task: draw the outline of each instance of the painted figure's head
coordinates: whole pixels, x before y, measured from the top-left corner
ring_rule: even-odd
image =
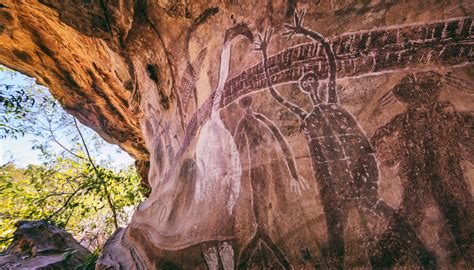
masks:
[[[420,73],[415,73],[405,76],[398,85],[394,87],[392,91],[395,97],[400,101],[406,103],[410,105],[426,105],[435,103],[440,95],[442,83],[441,82],[441,75],[435,72],[418,72]]]
[[[313,100],[313,101],[318,103],[321,102],[318,93],[319,85],[319,81],[317,75],[312,71],[311,71],[304,73],[299,80],[299,86],[301,91],[307,94],[310,94]]]
[[[246,96],[240,99],[239,104],[242,108],[246,109],[246,108],[250,107],[253,101],[253,97],[251,96]]]
[[[247,24],[241,23],[240,23],[226,30],[224,38],[224,43],[228,43],[233,39],[241,35],[245,37],[249,40],[250,43],[253,43],[254,39],[254,37]]]

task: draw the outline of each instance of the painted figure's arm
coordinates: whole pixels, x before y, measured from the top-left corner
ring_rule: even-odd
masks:
[[[388,123],[380,127],[376,130],[372,136],[371,141],[374,147],[376,147],[381,143],[382,143],[385,138],[393,135],[393,134],[401,129],[402,119],[402,115],[399,115],[394,118]]]
[[[273,98],[279,103],[284,106],[299,117],[300,119],[304,119],[307,114],[304,110],[295,104],[286,100],[281,95],[273,86],[271,80],[268,63],[268,59],[267,50],[268,46],[271,36],[273,30],[266,31],[263,38],[260,34],[259,37],[260,45],[256,48],[261,51],[263,60],[264,68],[264,72],[268,87]]]
[[[241,119],[238,124],[235,130],[233,135],[235,144],[240,155],[240,158],[242,169],[248,168],[251,166],[250,163],[249,151],[250,151],[248,143],[247,132],[246,132],[244,119]]]
[[[328,64],[328,103],[337,103],[338,101],[336,86],[336,78],[337,68],[335,55],[333,50],[328,40],[323,37],[320,33],[314,31],[307,28],[303,27],[303,23],[304,11],[299,14],[295,10],[294,17],[294,25],[285,24],[284,26],[289,30],[285,33],[283,35],[290,38],[294,35],[303,35],[308,37],[319,43],[322,47],[325,53]]]
[[[262,114],[254,113],[255,117],[262,122],[268,127],[277,141],[285,157],[286,162],[289,173],[292,179],[290,184],[293,190],[300,193],[301,189],[306,189],[310,187],[307,182],[304,178],[300,177],[297,171],[296,164],[295,159],[294,161],[294,156],[288,143],[283,135],[279,129],[272,121]]]
[[[460,121],[458,121],[459,125],[460,132],[460,138],[459,142],[461,146],[461,151],[463,158],[471,163],[474,163],[474,116],[471,111],[470,113],[460,113]]]
[[[398,162],[400,158],[399,152],[401,151],[400,146],[401,142],[399,138],[398,134],[402,129],[404,115],[399,115],[390,121],[390,122],[376,130],[371,139],[371,143],[374,147],[376,152],[377,157],[381,162],[390,167],[395,166]]]
[[[236,145],[239,150],[242,144],[242,140],[244,136],[244,133],[245,131],[243,127],[242,120],[240,120],[238,124],[234,133],[234,140]]]

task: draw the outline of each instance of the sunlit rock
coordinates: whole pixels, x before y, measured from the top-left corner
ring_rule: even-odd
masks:
[[[419,267],[472,268],[474,261],[474,215],[473,190],[474,134],[473,45],[473,1],[148,1],[5,1],[0,10],[0,63],[35,77],[49,87],[66,109],[109,141],[118,144],[135,157],[144,177],[143,185],[152,188],[148,198],[140,204],[129,226],[116,232],[108,242],[99,261],[99,267],[148,269],[191,268],[225,269],[318,267],[331,269],[340,268]]]
[[[38,221],[22,221],[18,222],[12,243],[0,257],[0,269],[72,269],[82,265],[91,252],[79,244],[70,234],[63,230],[42,220]]]

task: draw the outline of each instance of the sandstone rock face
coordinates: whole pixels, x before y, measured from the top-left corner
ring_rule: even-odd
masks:
[[[328,1],[107,1],[8,1],[0,7],[0,62],[37,78],[46,85],[68,110],[111,142],[117,143],[137,158],[151,190],[149,198],[140,205],[128,227],[115,233],[108,242],[99,261],[99,268],[153,269],[184,268],[232,269],[237,268],[352,268],[409,267],[472,268],[474,261],[474,205],[473,201],[474,167],[473,9],[473,1]]]
[[[87,249],[82,246],[68,233],[42,220],[40,221],[22,221],[17,224],[17,229],[14,234],[14,241],[0,257],[0,269],[73,269],[81,265],[90,253]]]

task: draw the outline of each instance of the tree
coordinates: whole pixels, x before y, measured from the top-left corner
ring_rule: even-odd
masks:
[[[115,171],[101,167],[92,168],[87,162],[78,162],[72,159],[64,159],[58,156],[56,161],[47,165],[37,166],[32,164],[25,169],[17,168],[12,164],[4,165],[0,172],[0,203],[2,207],[0,214],[0,237],[3,241],[0,247],[5,247],[13,232],[15,223],[24,219],[34,220],[39,219],[45,219],[73,233],[87,247],[93,249],[101,247],[105,240],[118,226],[126,224],[131,210],[142,198],[139,188],[139,178],[135,170],[132,166],[121,170]]]
[[[43,87],[36,85],[34,79],[23,76],[16,72],[0,65],[0,138],[12,137],[16,137],[25,133],[25,126],[18,125],[18,121],[24,119],[31,110],[35,108],[36,100],[44,97]],[[36,93],[35,97],[31,94],[34,92]]]
[[[108,235],[120,226],[125,225],[131,211],[143,198],[140,188],[140,178],[133,166],[118,168],[110,165],[110,157],[97,161],[94,156],[102,158],[99,154],[105,145],[103,141],[90,130],[80,125],[75,118],[66,113],[46,89],[35,84],[34,80],[20,83],[18,79],[14,80],[1,92],[5,102],[0,107],[1,112],[3,137],[18,137],[28,133],[35,136],[34,148],[41,150],[42,165],[28,165],[26,169],[16,167],[13,163],[3,164],[0,170],[0,203],[2,207],[0,214],[0,248],[6,246],[13,233],[15,222],[24,219],[45,219],[70,231],[88,247],[94,249],[101,247]],[[13,71],[3,69],[2,76],[6,73],[13,78],[19,76]],[[87,141],[94,147],[89,147]]]

